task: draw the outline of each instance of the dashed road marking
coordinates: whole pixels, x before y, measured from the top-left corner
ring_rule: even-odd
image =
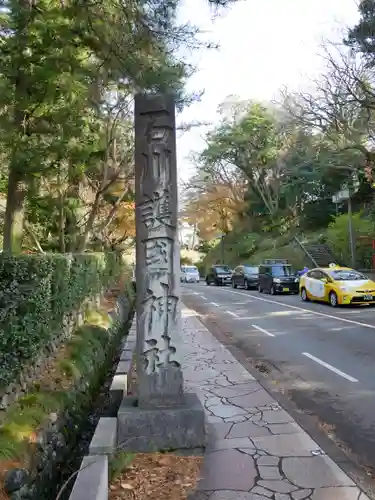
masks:
[[[331,371],[353,383],[358,382],[359,382],[357,379],[338,369],[331,365],[316,357],[307,352],[303,352],[302,354],[317,363],[323,366]]]
[[[252,324],[251,326],[255,329],[267,335],[267,336],[274,337],[276,336],[272,333],[258,326],[259,325]]]

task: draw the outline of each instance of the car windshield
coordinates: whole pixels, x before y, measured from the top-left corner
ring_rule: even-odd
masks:
[[[245,264],[244,268],[247,273],[252,274],[257,274],[259,273],[259,269],[258,267],[254,267],[246,265]]]
[[[216,272],[221,273],[227,273],[231,272],[231,268],[230,270],[229,266],[216,266],[215,268]]]
[[[185,267],[185,272],[188,273],[194,273],[198,272],[198,271],[197,267],[193,266],[189,267]]]
[[[293,275],[294,273],[292,270],[291,266],[287,265],[278,265],[276,266],[272,266],[272,275],[276,277],[280,277],[289,276]]]
[[[357,271],[353,270],[349,269],[351,270],[342,270],[330,271],[329,275],[330,274],[332,278],[336,281],[348,281],[363,280],[367,280],[368,278],[361,273]]]

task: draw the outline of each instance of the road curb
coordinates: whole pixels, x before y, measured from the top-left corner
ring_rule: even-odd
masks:
[[[104,417],[100,418],[91,441],[89,448],[89,455],[83,457],[82,462],[70,495],[68,500],[108,500],[109,478],[109,467],[110,459],[114,454],[116,450],[117,440],[117,412],[122,399],[128,392],[131,378],[132,358],[133,350],[135,349],[136,333],[136,315],[134,315],[132,323],[128,333],[122,344],[120,359],[110,388],[110,395],[111,413],[116,415],[116,417]]]

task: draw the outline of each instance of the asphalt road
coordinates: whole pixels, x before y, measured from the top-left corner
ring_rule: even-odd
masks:
[[[245,353],[247,358],[265,375],[278,390],[287,396],[301,411],[317,417],[317,424],[358,463],[367,470],[368,475],[375,478],[375,307],[341,308],[334,309],[328,305],[313,303],[303,303],[297,295],[272,296],[242,289],[210,286],[201,284],[182,284],[183,302],[199,313],[208,327],[213,327]]]

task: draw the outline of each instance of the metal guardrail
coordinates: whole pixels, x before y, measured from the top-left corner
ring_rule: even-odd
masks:
[[[313,257],[308,251],[302,243],[297,237],[298,236],[294,236],[293,238],[297,243],[309,259],[310,259],[314,266],[318,267],[318,265],[314,258]]]

